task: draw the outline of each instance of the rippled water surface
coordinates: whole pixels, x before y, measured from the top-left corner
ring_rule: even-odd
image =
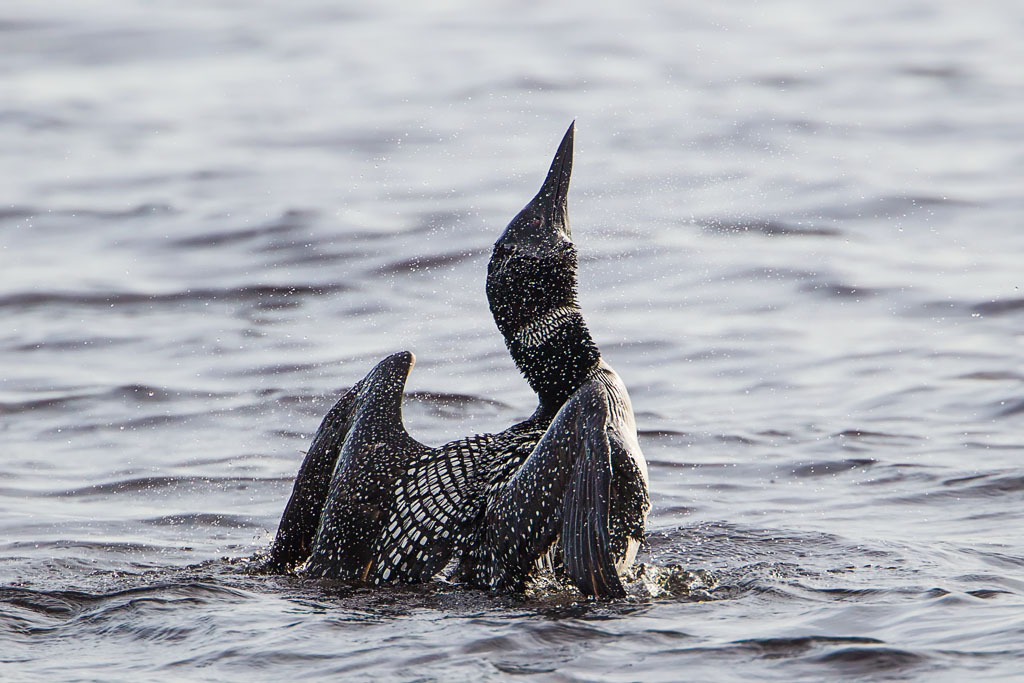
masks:
[[[1024,12],[1016,2],[761,3],[479,4],[166,2],[7,1],[0,13],[0,677],[6,680],[276,680],[312,676],[463,680],[521,675],[551,680],[1012,679],[1024,660],[1024,193]],[[244,560],[268,545],[310,435],[333,400],[387,353],[407,348],[418,354],[405,411],[411,433],[429,444],[505,426],[531,413],[533,397],[509,359],[486,306],[482,283],[491,242],[538,187],[560,134],[574,117],[579,123],[570,216],[581,255],[581,301],[598,344],[630,388],[650,469],[653,501],[645,573],[669,577],[657,596],[637,582],[627,600],[594,605],[551,586],[517,599],[446,586],[370,591],[246,574]]]

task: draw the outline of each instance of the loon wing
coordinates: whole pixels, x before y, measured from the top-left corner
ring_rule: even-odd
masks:
[[[352,425],[352,419],[365,378],[352,387],[331,409],[324,418],[314,437],[296,477],[292,493],[284,512],[273,544],[263,569],[269,571],[283,571],[303,563],[311,552],[313,540],[319,527],[331,480],[342,445]]]
[[[582,385],[562,407],[533,452],[514,477],[489,504],[485,516],[485,544],[491,547],[491,586],[503,588],[520,588],[533,568],[535,562],[560,536],[566,572],[582,593],[601,597],[621,597],[626,594],[617,575],[609,531],[610,493],[612,478],[613,450],[621,445],[619,439],[609,439],[609,399],[607,391],[596,379]]]
[[[405,430],[400,410],[405,380],[414,361],[412,354],[400,353],[383,360],[339,401],[324,419],[303,462],[264,570],[281,571],[309,561],[303,571],[311,575],[379,583],[385,581],[426,582],[450,560],[456,540],[467,535],[482,506],[484,479],[480,472],[480,457],[495,437],[482,434],[455,442],[433,450],[413,440]]]
[[[430,449],[410,438],[402,421],[401,405],[405,383],[415,359],[411,353],[401,352],[384,359],[364,379],[355,398],[348,430],[341,443],[320,521],[304,571],[309,575],[326,578],[365,580],[377,561],[372,548],[387,523],[394,489],[410,462]]]
[[[607,434],[608,406],[606,401],[588,395],[583,400],[587,402],[580,414],[582,430],[573,435],[577,459],[562,502],[562,521],[560,534],[565,572],[582,593],[599,597],[625,597],[625,592],[619,580],[609,538],[609,518],[612,472],[611,443]],[[606,398],[605,391],[600,391],[601,398]]]
[[[374,546],[375,564],[366,578],[374,583],[386,581],[420,582],[429,580],[443,569],[452,556],[457,542],[469,535],[483,505],[483,492],[487,478],[478,470],[482,454],[491,444],[494,436],[485,434],[466,438],[426,452],[410,464],[394,491],[389,520]]]

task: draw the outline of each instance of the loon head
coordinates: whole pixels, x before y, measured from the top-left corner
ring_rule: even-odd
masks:
[[[507,341],[517,332],[546,314],[559,308],[576,306],[576,280],[577,254],[571,239],[568,217],[567,198],[573,162],[574,121],[562,139],[540,191],[511,221],[495,244],[488,267],[487,294],[492,313],[499,328]]]

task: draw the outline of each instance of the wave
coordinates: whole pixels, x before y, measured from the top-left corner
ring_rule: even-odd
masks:
[[[970,309],[972,313],[994,316],[1024,311],[1024,298],[1008,299],[994,300],[973,304]]]
[[[479,257],[487,252],[482,249],[470,249],[426,256],[417,256],[407,259],[388,263],[378,267],[376,271],[378,274],[389,275],[423,271],[451,266],[473,258]]]
[[[1015,399],[1011,400],[1002,400],[998,402],[998,407],[995,411],[995,416],[1001,418],[1014,416],[1024,414],[1024,399]]]
[[[882,295],[887,291],[881,288],[871,288],[863,286],[850,285],[836,282],[810,282],[800,286],[800,291],[810,293],[819,294],[834,298],[847,299],[861,299],[874,297]]]
[[[70,498],[144,492],[148,493],[164,489],[222,489],[230,486],[251,485],[257,482],[292,482],[292,477],[271,478],[263,477],[211,477],[189,476],[154,476],[125,479],[58,491],[50,491],[38,495],[50,497]]]
[[[264,285],[248,285],[218,288],[208,287],[156,293],[132,292],[69,292],[57,291],[23,292],[0,296],[0,308],[11,308],[18,309],[53,306],[101,306],[105,307],[121,305],[130,306],[185,302],[248,302],[253,301],[266,302],[273,299],[287,300],[294,297],[321,296],[349,290],[349,286],[339,283],[318,284]]]
[[[844,675],[869,676],[880,674],[904,673],[918,668],[934,658],[908,650],[889,647],[859,647],[853,646],[827,652],[806,659],[810,663],[830,665]]]
[[[254,522],[248,518],[240,515],[209,513],[182,513],[139,520],[144,524],[155,526],[188,527],[223,527],[239,529],[261,529],[264,525]]]
[[[921,310],[928,315],[947,315],[956,314],[968,316],[996,317],[1015,314],[1024,311],[1024,298],[1008,298],[1004,299],[990,299],[982,301],[954,300],[934,300],[921,303]]]
[[[868,458],[861,459],[857,458],[821,461],[801,464],[790,469],[790,473],[797,478],[809,478],[833,475],[843,472],[873,467],[878,461]]]
[[[409,400],[446,408],[454,407],[465,408],[476,406],[496,407],[506,409],[511,409],[510,405],[497,400],[474,395],[449,392],[421,391],[406,392],[405,397]]]
[[[27,219],[43,216],[50,217],[86,217],[107,220],[132,219],[153,215],[172,215],[178,213],[176,209],[168,204],[156,203],[143,203],[126,209],[116,209],[106,210],[87,208],[71,208],[47,209],[29,206],[19,206],[15,205],[0,208],[0,221]]]
[[[70,389],[62,391],[47,391],[42,397],[19,400],[0,401],[0,415],[13,415],[54,408],[63,408],[71,404],[86,400],[129,402],[135,404],[174,402],[178,400],[224,398],[230,395],[224,393],[187,390],[178,390],[141,384],[127,384],[108,388],[86,389]],[[69,428],[74,429],[85,425]]]
[[[295,209],[288,209],[278,219],[262,225],[247,229],[213,231],[202,234],[178,238],[170,242],[170,246],[186,248],[228,246],[266,236],[273,236],[287,234],[308,226],[312,219],[318,214],[314,211]]]
[[[889,497],[884,500],[888,502],[917,505],[926,504],[936,505],[940,501],[958,501],[966,499],[1000,498],[1004,496],[1014,497],[1024,490],[1024,475],[1005,473],[987,473],[979,475],[972,475],[948,479],[940,482],[939,487],[932,487],[915,493]],[[872,480],[872,484],[878,483]]]
[[[124,605],[126,600],[133,601],[144,599],[166,602],[185,599],[216,599],[220,598],[234,600],[247,597],[247,592],[223,585],[204,582],[158,582],[153,584],[102,592],[89,592],[74,590],[58,590],[44,591],[12,586],[0,586],[0,602],[61,621],[74,617],[87,611],[94,611],[98,605],[105,607],[101,612],[115,610]],[[96,617],[100,612],[93,612]]]
[[[746,234],[752,233],[770,236],[788,236],[833,237],[843,236],[844,232],[837,228],[818,225],[805,225],[801,223],[792,223],[769,219],[731,219],[710,218],[697,221],[699,225],[707,231],[717,233]]]
[[[95,541],[85,539],[60,539],[56,540],[44,540],[12,541],[2,545],[5,550],[29,549],[34,550],[61,550],[73,548],[94,551],[100,554],[114,553],[118,555],[135,554],[144,552],[153,553],[167,550],[171,547],[144,543],[131,542]]]

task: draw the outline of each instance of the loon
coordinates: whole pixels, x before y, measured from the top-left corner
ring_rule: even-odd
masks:
[[[416,358],[408,351],[386,357],[342,397],[324,418],[301,466],[265,568],[274,571],[296,569],[305,576],[379,584],[428,581],[454,562],[452,575],[475,587],[521,592],[544,559],[556,558],[563,574],[584,594],[605,598],[625,596],[620,576],[632,564],[643,535],[649,504],[647,466],[638,443],[631,402],[622,381],[600,355],[577,304],[577,255],[568,224],[567,197],[573,158],[574,122],[563,137],[540,191],[510,223],[495,244],[488,267],[486,290],[491,312],[515,363],[539,398],[532,416],[499,433],[473,435],[433,449],[413,439],[403,425],[401,407],[405,383]]]

